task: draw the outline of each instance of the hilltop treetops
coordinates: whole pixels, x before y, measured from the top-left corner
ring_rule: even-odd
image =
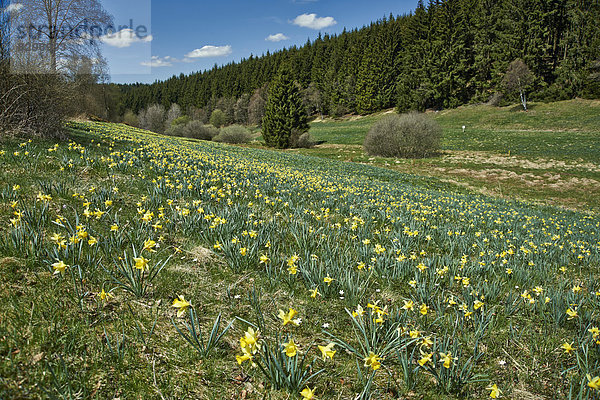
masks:
[[[361,28],[334,35],[324,34],[300,47],[293,47],[258,57],[254,56],[200,73],[179,76],[149,85],[121,85],[123,97],[120,107],[137,112],[153,103],[161,103],[167,107],[176,102],[185,109],[191,107],[208,117],[215,108],[223,110],[231,122],[260,124],[258,120],[249,121],[247,113],[233,114],[238,105],[247,110],[260,110],[266,87],[274,79],[283,64],[291,65],[291,77],[302,89],[304,104],[311,116],[325,114],[336,116],[352,113],[366,114],[395,107],[400,111],[451,108],[468,103],[518,101],[523,92],[512,90],[503,80],[511,64],[519,57],[532,73],[526,88],[532,100],[558,100],[579,97],[599,98],[600,94],[600,48],[597,44],[600,39],[600,3],[593,1],[564,1],[546,2],[523,0],[506,0],[491,2],[475,2],[467,0],[430,1],[426,6],[419,0],[414,11],[408,15],[390,16]],[[247,107],[251,95],[254,101],[252,107]]]

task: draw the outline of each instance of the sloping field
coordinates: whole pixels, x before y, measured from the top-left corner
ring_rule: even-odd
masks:
[[[496,107],[482,105],[461,107],[439,112],[427,112],[430,116],[439,122],[444,131],[442,150],[458,150],[487,151],[510,154],[526,157],[537,157],[554,158],[562,160],[580,160],[596,162],[600,159],[600,101],[579,99],[550,103],[533,103],[526,114],[520,106]],[[349,119],[318,121],[311,123],[311,133],[316,139],[325,141],[330,144],[353,144],[362,145],[366,134],[373,123],[387,114],[380,113],[366,117],[354,117]],[[463,133],[462,126],[466,128]]]
[[[309,150],[300,150],[303,154],[386,167],[402,172],[434,177],[490,195],[503,198],[517,198],[544,204],[551,204],[579,210],[600,210],[600,101],[578,100],[550,103],[534,103],[526,114],[518,107],[465,106],[457,109],[427,113],[438,121],[443,129],[442,151],[439,156],[421,160],[394,160],[368,156],[362,149],[364,138],[371,125],[383,117],[385,113],[364,117],[312,122],[311,134],[317,139],[326,143]]]
[[[0,278],[0,398],[120,398],[283,399],[292,398],[381,399],[412,398],[440,399],[504,397],[509,398],[588,398],[598,392],[600,369],[600,221],[596,216],[502,200],[462,191],[436,180],[363,165],[292,154],[163,137],[121,125],[94,123],[72,123],[69,143],[3,141],[0,156]]]

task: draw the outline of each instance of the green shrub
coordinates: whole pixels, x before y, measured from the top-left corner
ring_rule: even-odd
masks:
[[[292,138],[291,139],[292,143],[291,148],[311,148],[315,146],[315,142],[310,134],[311,133],[298,131],[294,130],[292,134]]]
[[[124,115],[123,118],[123,123],[132,126],[136,127],[139,125],[139,121],[137,115],[130,110],[127,110]]]
[[[234,125],[224,128],[222,128],[218,136],[214,137],[214,141],[233,144],[246,143],[250,142],[252,138],[251,134],[245,127],[238,125]]]
[[[180,137],[184,136],[184,133],[185,129],[184,125],[173,125],[165,131],[165,134],[169,136],[175,136]]]
[[[181,125],[185,125],[189,123],[190,122],[190,118],[189,117],[184,115],[185,116],[181,116],[175,119],[171,122],[171,126]]]
[[[364,142],[364,149],[370,155],[386,157],[397,157],[416,158],[429,156],[434,154],[439,151],[442,132],[440,127],[437,122],[423,114],[411,113],[400,115],[395,114],[387,116],[374,124],[368,132]]]
[[[219,128],[223,127],[226,123],[226,117],[225,113],[221,110],[219,109],[215,109],[212,113],[210,119],[210,124],[217,128]]]
[[[192,121],[185,125],[184,130],[184,136],[190,138],[209,141],[218,136],[219,130],[213,126],[209,125],[205,125],[198,121]]]

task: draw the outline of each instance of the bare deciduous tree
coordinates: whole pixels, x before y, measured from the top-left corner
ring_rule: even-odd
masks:
[[[267,96],[267,85],[255,90],[250,100],[248,107],[248,120],[249,124],[258,125],[260,126],[265,113],[266,100]]]
[[[173,103],[169,109],[166,115],[165,126],[165,130],[168,130],[171,126],[173,122],[174,121],[182,115],[181,109],[179,105],[175,103]]]
[[[527,103],[526,92],[534,81],[534,77],[527,65],[520,59],[515,59],[509,66],[502,82],[503,87],[510,93],[519,92],[521,104],[526,112],[527,110]]]
[[[138,116],[140,127],[147,130],[157,133],[164,133],[165,121],[165,108],[161,105],[156,104],[149,106],[147,110],[142,110]]]
[[[44,76],[39,74],[19,75],[11,74],[12,41],[14,37],[14,33],[12,29],[12,22],[19,8],[16,3],[11,5],[8,0],[0,0],[0,134],[8,134],[27,133],[39,135],[53,135],[60,131],[64,109],[64,104],[59,97],[62,93],[57,76]]]
[[[13,29],[19,42],[25,41],[26,45],[36,44],[39,48],[43,47],[50,61],[48,68],[50,72],[58,72],[62,67],[62,60],[76,56],[94,59],[99,56],[99,37],[111,28],[114,32],[112,16],[106,12],[98,0],[20,0],[19,10],[12,22]]]
[[[320,117],[323,118],[323,114],[322,95],[316,84],[310,82],[310,85],[302,92],[303,96],[303,103],[306,109],[309,116],[316,114],[319,114]]]
[[[98,35],[102,24],[112,24],[112,18],[104,10],[98,0],[22,0],[15,2],[0,0],[0,94],[0,132],[47,136],[60,135],[66,117],[82,111],[103,114],[106,109],[104,88],[96,85],[98,81],[107,82],[106,67],[101,56],[97,39],[90,32],[91,24],[98,25]],[[102,32],[106,33],[107,25],[103,25]]]
[[[236,124],[240,124],[244,125],[248,123],[248,107],[250,100],[250,95],[244,94],[236,101],[234,109],[234,119]]]

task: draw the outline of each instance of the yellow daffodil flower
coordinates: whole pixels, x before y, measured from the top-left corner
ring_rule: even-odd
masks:
[[[114,297],[114,295],[113,294],[109,292],[105,292],[104,287],[100,293],[98,293],[98,297],[103,301],[108,301],[108,299]]]
[[[440,356],[441,360],[440,361],[446,369],[448,369],[452,366],[453,362],[456,358],[452,359],[452,355],[450,352],[446,353],[442,353],[441,351]]]
[[[333,348],[335,345],[335,343],[331,343],[326,346],[320,346],[319,344],[318,348],[321,352],[323,359],[325,362],[327,358],[332,359],[336,352]]]
[[[570,354],[575,348],[572,345],[572,343],[565,342],[565,343],[561,345],[561,347],[564,351],[566,354]]]
[[[312,390],[308,387],[307,387],[301,391],[300,394],[304,400],[310,400],[314,398],[314,392],[315,388],[312,389]]]
[[[135,263],[135,267],[143,272],[144,270],[148,268],[148,262],[150,261],[142,256],[141,256],[137,258],[133,258],[133,259]]]
[[[590,374],[588,374],[586,375],[588,382],[588,387],[589,387],[595,390],[600,390],[600,377],[598,376],[592,378]]]
[[[174,299],[173,302],[172,307],[176,308],[178,309],[177,314],[178,317],[181,317],[187,310],[191,305],[188,301],[186,301],[183,295],[179,295],[178,298]]]
[[[286,343],[283,344],[284,348],[285,355],[291,358],[297,355],[298,349],[296,345],[293,340],[294,339],[290,339],[290,341]]]
[[[246,353],[244,352],[241,356],[237,355],[236,354],[236,359],[239,365],[240,365],[244,362],[253,359],[253,355],[248,353]]]
[[[298,324],[297,320],[294,320],[294,317],[298,314],[296,310],[290,308],[287,314],[283,310],[279,310],[279,312],[278,316],[283,322],[283,326],[290,324],[297,326]]]
[[[146,250],[150,252],[155,252],[156,242],[150,239],[149,239],[145,241],[144,244],[142,251]]]
[[[373,371],[375,371],[380,368],[381,364],[380,362],[381,358],[381,357],[372,352],[370,352],[368,356],[364,358],[364,366],[367,367],[371,367]]]
[[[421,355],[422,357],[418,360],[418,364],[421,366],[423,366],[432,361],[433,353],[426,353],[422,351],[421,350]]]
[[[357,317],[362,316],[366,313],[360,304],[358,305],[356,310],[352,312],[353,317]]]
[[[502,392],[501,391],[497,386],[498,385],[494,384],[490,386],[486,389],[491,391],[490,395],[490,399],[491,398],[495,399],[500,397]]]
[[[59,274],[63,274],[68,266],[63,261],[59,261],[59,262],[52,264],[52,265],[54,272],[55,275],[61,273]]]

